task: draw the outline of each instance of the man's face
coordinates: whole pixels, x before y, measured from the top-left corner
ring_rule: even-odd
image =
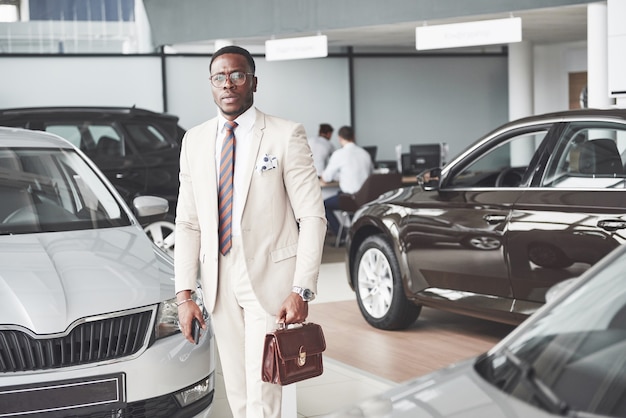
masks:
[[[245,73],[250,73],[252,72],[245,57],[238,54],[225,54],[216,58],[213,62],[211,68],[211,75],[222,73],[227,76],[225,85],[219,88],[211,85],[213,97],[216,104],[225,118],[229,120],[234,120],[252,106],[253,102],[253,93],[256,92],[257,82],[257,78],[252,75],[246,75],[246,80],[243,85],[237,86],[230,81],[229,75],[237,71]]]

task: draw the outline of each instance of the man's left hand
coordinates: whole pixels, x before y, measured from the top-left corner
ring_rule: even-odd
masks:
[[[277,322],[284,322],[285,325],[305,322],[305,321],[308,316],[308,302],[303,301],[301,297],[293,291],[284,301],[281,308],[278,313],[277,318]]]

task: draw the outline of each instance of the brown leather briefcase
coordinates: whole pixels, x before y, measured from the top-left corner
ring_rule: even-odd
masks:
[[[321,375],[323,371],[322,354],[326,347],[324,336],[321,327],[314,323],[307,323],[291,328],[278,329],[266,335],[263,356],[262,381],[282,385],[286,385]]]

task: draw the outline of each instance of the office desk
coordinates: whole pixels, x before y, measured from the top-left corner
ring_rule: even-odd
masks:
[[[411,175],[407,176],[403,176],[402,179],[402,184],[405,185],[417,185],[418,183],[415,175]]]
[[[321,188],[322,196],[323,200],[335,195],[340,191],[338,182],[333,182],[322,186]]]

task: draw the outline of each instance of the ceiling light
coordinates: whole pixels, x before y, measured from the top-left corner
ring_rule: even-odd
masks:
[[[267,61],[290,60],[326,57],[328,54],[328,45],[327,36],[323,35],[316,36],[271,40],[265,41],[265,57]]]
[[[416,27],[416,49],[421,50],[438,49],[498,44],[505,44],[519,42],[522,40],[522,26],[520,17],[512,17],[510,18],[450,24]]]

